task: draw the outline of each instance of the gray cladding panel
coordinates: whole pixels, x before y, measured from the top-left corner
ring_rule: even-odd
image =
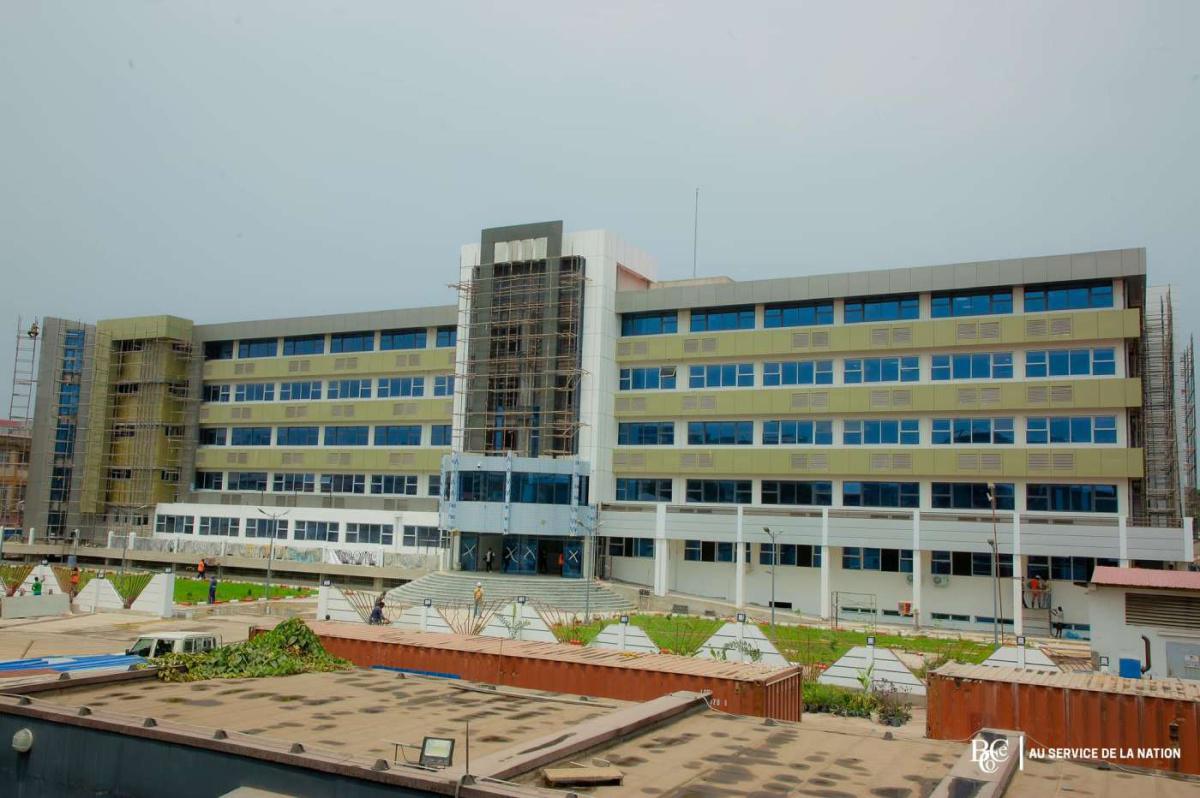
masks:
[[[1114,278],[1146,275],[1145,250],[1140,248],[1063,255],[974,262],[761,280],[702,286],[673,286],[643,291],[622,291],[617,294],[616,309],[618,313],[661,310],[684,307],[707,307],[736,304],[748,301],[740,297],[751,296],[755,302],[816,300],[865,295],[882,295],[935,290],[949,290],[1109,277]]]

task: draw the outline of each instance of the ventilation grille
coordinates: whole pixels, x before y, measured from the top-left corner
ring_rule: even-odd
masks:
[[[887,472],[898,471],[911,472],[913,465],[912,455],[907,453],[872,453],[870,457],[870,470],[874,472],[887,471]]]
[[[982,322],[978,323],[978,338],[981,340],[999,340],[1000,336],[1000,322]]]
[[[346,370],[355,369],[358,367],[358,357],[341,357],[334,360],[334,370],[342,371]]]
[[[285,408],[285,418],[298,418],[307,417],[309,409],[307,406],[289,406]]]
[[[613,463],[614,467],[618,466],[627,467],[644,467],[645,463],[645,458],[644,454],[638,453],[620,453],[613,454]]]
[[[1047,386],[1030,386],[1026,388],[1027,400],[1028,403],[1037,404],[1045,404],[1048,400],[1049,392]]]
[[[198,419],[202,421],[208,419],[210,415],[210,411],[209,408],[201,408],[198,413]]]
[[[411,465],[415,464],[415,453],[399,453],[395,452],[389,454],[389,465]]]
[[[282,455],[282,465],[302,465],[305,461],[305,457],[304,453],[294,452],[284,452]]]
[[[984,387],[979,390],[980,403],[984,405],[998,405],[1001,400],[1001,389],[998,387]]]
[[[1070,452],[1038,452],[1034,453],[1027,453],[1027,469],[1032,472],[1070,474],[1075,471],[1075,454]]]
[[[244,465],[248,464],[248,453],[227,453],[226,458],[226,463],[230,465]]]
[[[967,472],[995,472],[1000,470],[1002,466],[1002,456],[994,453],[983,454],[973,453],[959,453],[957,457],[957,470]]]
[[[797,349],[808,349],[811,345],[810,333],[806,332],[796,332],[792,334],[792,348]]]
[[[956,326],[956,341],[974,341],[978,339],[978,327],[977,323],[971,322],[959,322]]]
[[[974,406],[978,404],[979,400],[979,396],[978,389],[974,388],[959,388],[957,391],[957,402],[959,406]]]
[[[828,455],[825,454],[795,453],[791,455],[791,467],[794,470],[805,471],[828,471],[829,467]]]
[[[1046,337],[1048,330],[1048,324],[1046,319],[1042,318],[1030,319],[1025,320],[1025,333],[1027,337]]]
[[[913,394],[911,389],[874,389],[869,392],[869,405],[870,409],[891,408],[904,408],[911,407],[913,402]]]
[[[681,455],[680,460],[681,468],[687,469],[704,468],[713,468],[713,458],[711,454],[697,453],[686,453]]]
[[[340,404],[338,405],[332,405],[330,411],[332,417],[350,418],[355,416],[355,408],[353,405],[345,404]]]
[[[417,412],[416,404],[400,402],[402,403],[394,403],[392,409],[392,416],[398,416],[415,415]]]
[[[707,337],[703,338],[690,338],[684,340],[684,352],[688,354],[709,353],[715,353],[717,350],[717,339],[714,337]]]
[[[649,347],[647,342],[643,341],[639,342],[622,342],[617,344],[617,352],[618,356],[640,355],[644,355],[648,354]]]
[[[288,363],[288,371],[292,373],[308,373],[311,369],[311,361],[306,359],[304,360],[296,360]]]
[[[1200,597],[1127,593],[1125,597],[1125,621],[1127,625],[1178,628],[1192,630],[1196,629],[1200,615]]]
[[[252,418],[253,408],[245,407],[247,408],[233,408],[231,412],[231,418],[243,420],[247,420]]]
[[[1068,316],[1064,317],[1056,317],[1050,319],[1050,336],[1069,336],[1073,335],[1073,319]]]
[[[808,393],[793,393],[791,399],[791,407],[794,409],[820,409],[827,408],[829,404],[829,396],[828,392],[812,392]]]
[[[829,333],[823,331],[821,332],[812,332],[811,337],[812,347],[817,348],[829,348]]]
[[[330,465],[350,465],[351,455],[348,453],[329,453],[326,458],[326,463]]]
[[[689,410],[716,410],[716,397],[710,396],[685,396],[682,401],[682,409],[686,411]]]
[[[1050,387],[1049,396],[1051,402],[1066,403],[1073,402],[1074,398],[1073,393],[1073,386],[1069,385],[1055,385]]]
[[[644,411],[646,408],[646,400],[642,397],[624,397],[615,399],[615,408],[617,412],[626,411]]]
[[[234,371],[235,375],[251,375],[255,373],[255,368],[257,364],[253,363],[237,363],[234,367]]]

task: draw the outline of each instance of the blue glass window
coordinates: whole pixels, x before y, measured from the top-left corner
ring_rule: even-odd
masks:
[[[416,495],[418,490],[418,480],[416,475],[373,475],[371,479],[371,494]]]
[[[424,395],[424,377],[395,377],[393,378],[379,378],[377,386],[377,397],[382,398],[405,398],[420,397]]]
[[[1001,314],[1011,314],[1013,306],[1011,288],[971,291],[933,294],[931,298],[931,314],[933,318],[938,318]]]
[[[690,332],[706,332],[748,329],[755,329],[755,310],[753,306],[730,308],[693,309],[690,318]]]
[[[283,356],[306,355],[319,355],[324,353],[325,345],[325,335],[315,335],[284,337],[283,342]]]
[[[82,328],[64,331],[64,338],[62,360],[62,371],[64,375],[81,374],[83,367],[86,333]]]
[[[222,490],[223,484],[223,472],[200,471],[196,471],[193,484],[195,490]]]
[[[434,383],[433,396],[452,396],[454,392],[455,379],[454,375],[438,375],[434,377]]]
[[[763,480],[761,504],[782,505],[830,506],[832,502],[832,483],[828,481],[797,481]]]
[[[752,387],[754,383],[754,367],[752,363],[731,364],[695,365],[689,367],[689,388],[744,387]]]
[[[330,353],[338,353],[368,352],[374,350],[375,333],[370,331],[361,331],[359,332],[337,333],[331,335],[330,344]]]
[[[1029,351],[1026,357],[1026,377],[1109,375],[1115,375],[1115,351],[1111,348],[1099,348],[1095,349],[1049,350]]]
[[[430,446],[448,446],[452,445],[452,425],[447,425],[436,424],[431,426],[431,437]]]
[[[705,480],[689,479],[686,483],[686,502],[750,504],[752,500],[752,480]]]
[[[950,418],[934,419],[932,423],[932,441],[934,445],[1014,444],[1015,440],[1014,431],[1014,420],[1009,416],[999,418]]]
[[[268,427],[233,427],[230,438],[232,446],[271,446],[272,429]]]
[[[504,502],[506,477],[504,472],[482,471],[473,472],[459,472],[459,478],[460,500],[465,501],[490,502]]]
[[[320,482],[320,493],[340,493],[363,494],[365,490],[365,475],[359,474],[322,474]],[[347,524],[347,530],[354,524]],[[347,536],[347,542],[352,542]]]
[[[1067,283],[1028,286],[1025,290],[1024,299],[1025,312],[1057,311],[1096,308],[1112,308],[1114,301],[1112,281],[1099,281],[1097,282]]]
[[[238,358],[245,358],[275,357],[278,353],[278,339],[272,338],[264,339],[251,339],[238,341]]]
[[[919,445],[919,419],[893,419],[873,420],[845,420],[843,431],[843,445]]]
[[[339,522],[296,520],[293,525],[293,540],[306,541],[338,542],[339,536]]]
[[[322,383],[318,381],[301,381],[299,382],[285,382],[280,384],[280,401],[311,400],[321,400]]]
[[[300,492],[313,493],[315,488],[315,476],[311,473],[274,473],[273,478],[273,492],[280,492],[296,493]]]
[[[624,368],[619,371],[619,390],[670,390],[676,388],[676,368],[672,366],[665,366],[661,367],[635,368]]]
[[[914,382],[920,379],[919,358],[914,355],[904,357],[893,357],[850,359],[845,360],[845,370],[844,379],[846,384],[876,383],[883,382]]]
[[[764,310],[764,328],[772,328],[803,326],[828,325],[833,324],[834,307],[832,302],[813,302],[811,303],[784,303],[765,305]]]
[[[266,472],[230,472],[228,478],[228,489],[232,491],[249,491],[262,492],[267,490],[268,484],[268,476]]]
[[[786,445],[790,444],[811,445],[832,445],[832,422],[827,420],[816,420],[798,419],[796,420],[768,420],[763,422],[763,445]]]
[[[657,445],[674,445],[674,422],[667,421],[665,422],[623,422],[618,424],[618,445],[632,445],[636,446]]]
[[[764,362],[763,386],[820,385],[833,384],[833,361],[829,360],[813,361]]]
[[[885,549],[869,547],[843,547],[842,558],[842,564],[843,570],[867,570],[900,573],[912,573],[912,550],[904,549]]]
[[[54,454],[68,456],[73,455],[76,432],[76,424],[68,420],[60,420],[56,425]]]
[[[688,445],[753,445],[753,421],[703,421],[703,422],[688,422]]]
[[[203,351],[205,360],[217,360],[232,359],[234,352],[234,341],[210,341],[204,343]]]
[[[457,338],[457,329],[455,326],[437,327],[436,336],[436,347],[441,348],[452,347],[456,346]]]
[[[77,415],[80,401],[80,383],[68,383],[64,382],[59,385],[58,415],[63,416],[73,416]]]
[[[571,474],[555,474],[514,472],[512,475],[511,500],[516,503],[567,505],[571,504]]]
[[[375,427],[374,446],[419,446],[421,442],[421,425],[382,425]]]
[[[1094,484],[1028,484],[1026,490],[1028,511],[1118,513],[1117,489],[1116,485]]]
[[[606,539],[607,549],[610,556],[615,557],[629,557],[652,558],[654,554],[654,542],[652,538],[613,537]]]
[[[919,506],[919,483],[913,482],[848,482],[843,482],[843,504],[848,507],[878,507],[915,508]]]
[[[202,389],[202,402],[228,402],[230,399],[230,386],[219,384],[205,384]]]
[[[672,502],[672,480],[668,479],[624,478],[616,478],[616,501],[662,502]]]
[[[325,426],[324,431],[324,446],[368,446],[369,427],[365,426]]]
[[[235,385],[235,402],[244,402],[273,401],[275,394],[275,387],[274,383],[243,383]]]
[[[846,324],[868,322],[907,320],[919,318],[919,299],[917,295],[848,299],[844,304],[844,320]]]
[[[775,550],[779,551],[779,565],[805,567],[821,567],[821,547],[807,544],[772,544],[765,543],[760,545],[759,563],[765,565],[773,565]]]
[[[371,398],[372,381],[368,379],[350,379],[348,380],[336,380],[328,382],[327,399],[344,399]]]
[[[315,446],[319,444],[319,427],[313,426],[305,426],[301,427],[279,427],[276,434],[278,446]]]
[[[200,427],[198,442],[200,446],[222,446],[226,444],[227,436],[227,429],[223,427]]]
[[[655,335],[660,334],[670,334],[678,332],[678,311],[672,311],[631,314],[622,314],[621,336]]]
[[[1012,353],[964,353],[952,355],[932,355],[931,376],[933,380],[952,380],[1009,379],[1013,378]]]
[[[980,510],[991,509],[988,483],[956,483],[934,482],[932,486],[932,506],[937,509],[973,509]],[[1015,507],[1013,483],[996,483],[996,509],[1012,511]]]
[[[427,334],[425,329],[415,328],[414,329],[392,330],[384,330],[380,337],[380,350],[389,350],[424,349],[427,345]]]

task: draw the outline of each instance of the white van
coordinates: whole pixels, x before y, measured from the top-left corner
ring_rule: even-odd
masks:
[[[144,635],[138,638],[131,647],[126,650],[125,654],[148,658],[159,657],[169,653],[198,653],[213,650],[221,645],[221,638],[214,634],[199,632],[180,631],[176,632],[163,632]]]

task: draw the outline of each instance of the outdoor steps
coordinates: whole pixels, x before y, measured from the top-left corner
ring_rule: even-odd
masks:
[[[435,605],[472,602],[476,582],[482,582],[486,602],[508,601],[524,594],[530,602],[545,604],[562,611],[583,611],[587,608],[596,613],[618,613],[634,609],[634,605],[626,598],[597,581],[592,581],[589,590],[585,580],[553,577],[494,575],[483,573],[453,573],[437,572],[428,575],[388,591],[390,601],[412,605],[420,605],[426,597],[432,599]]]

